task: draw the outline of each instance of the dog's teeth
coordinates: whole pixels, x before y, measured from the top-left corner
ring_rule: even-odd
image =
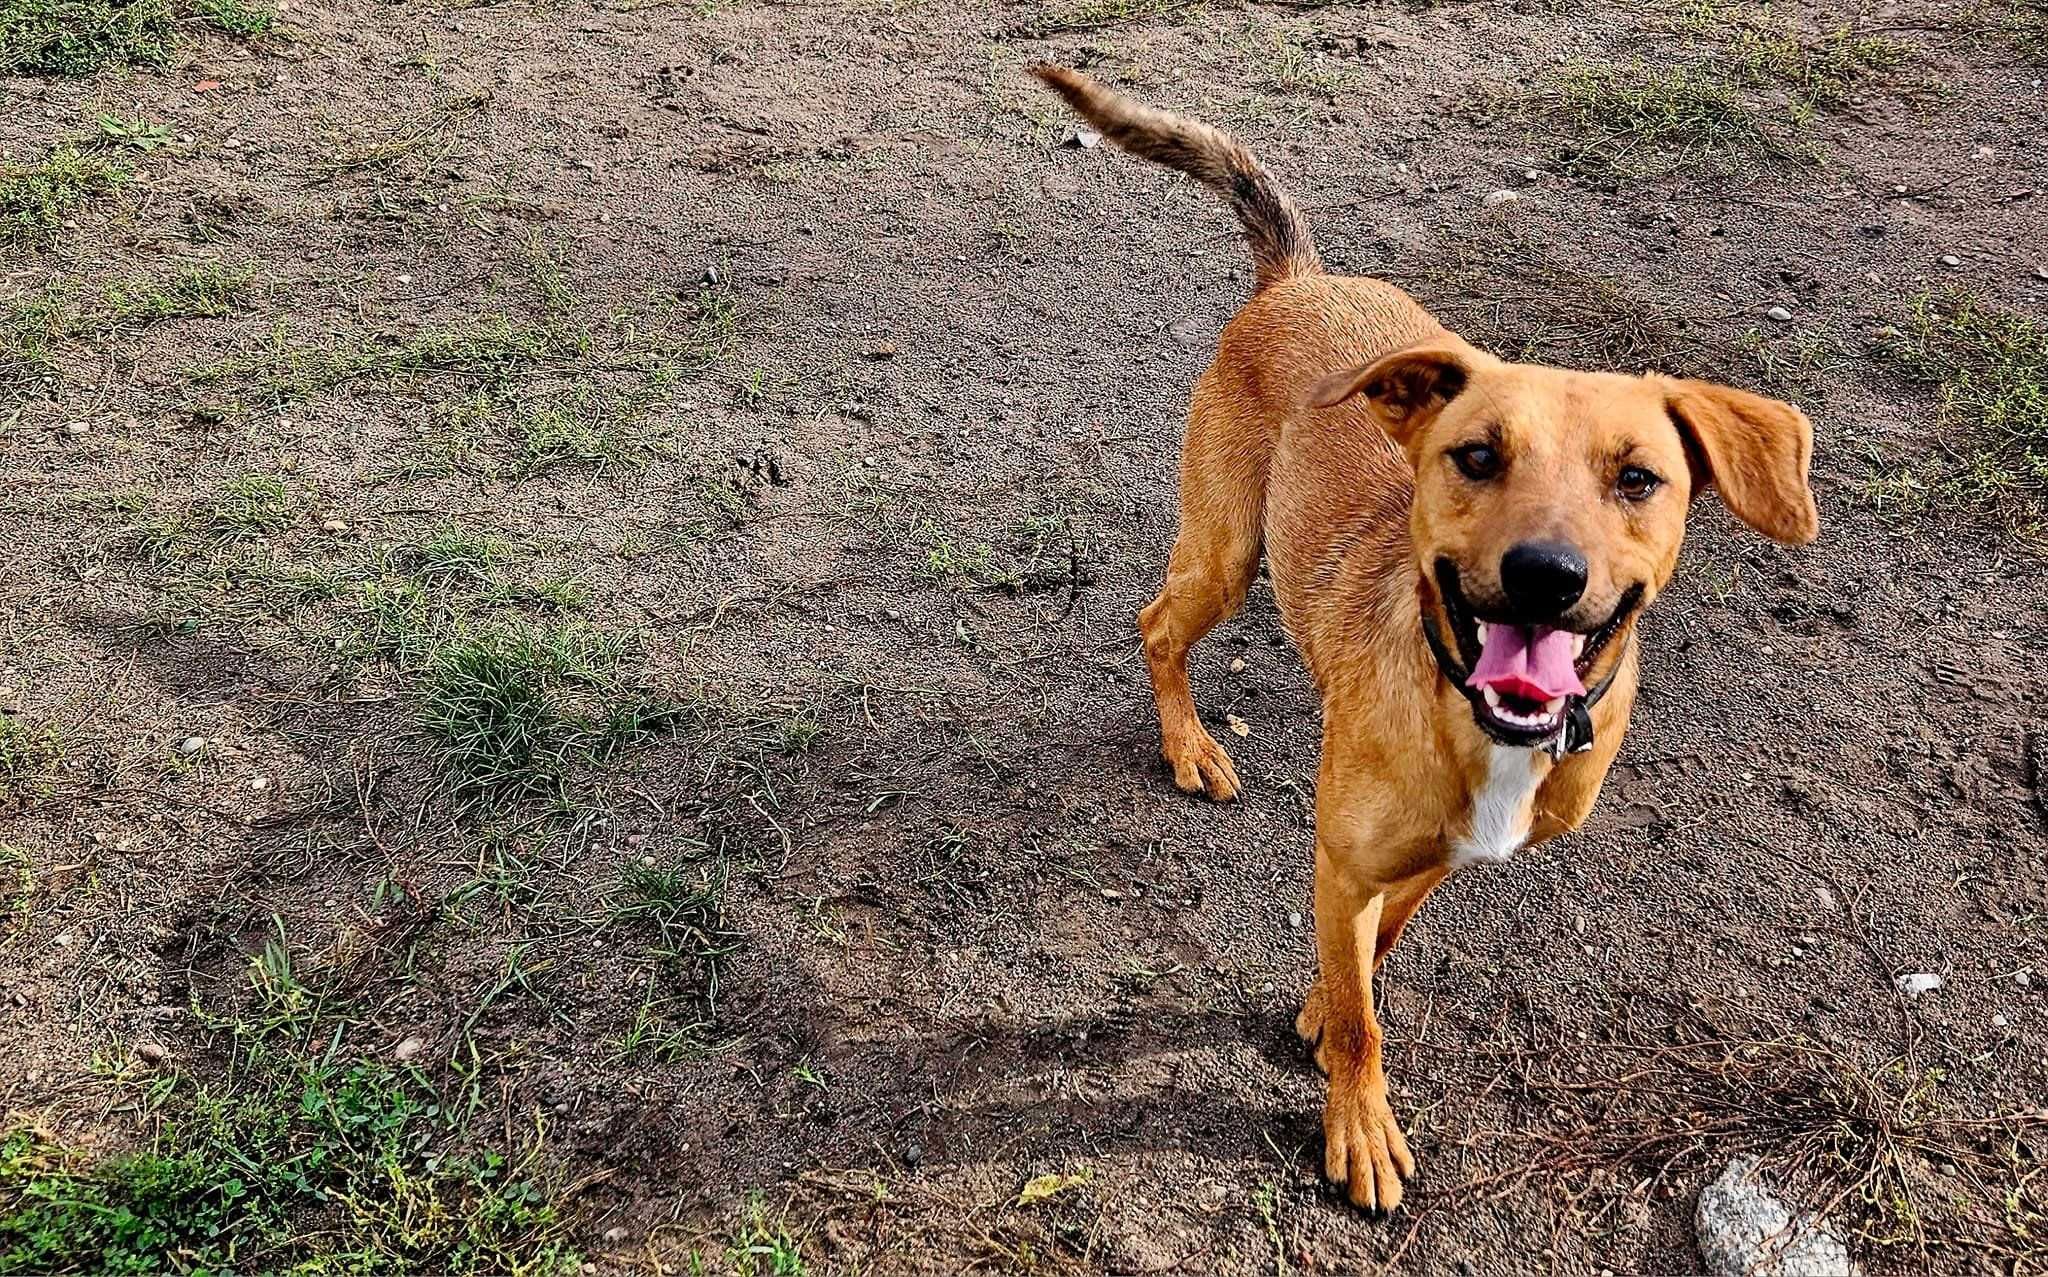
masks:
[[[1482,689],[1483,699],[1490,709],[1503,713],[1500,696],[1492,687]]]
[[[1572,642],[1572,650],[1573,658],[1576,659],[1583,655],[1587,644],[1587,638],[1583,635],[1574,635]]]
[[[1486,643],[1492,628],[1491,624],[1482,621],[1476,623],[1476,629],[1477,635],[1482,645]]]
[[[1564,705],[1564,698],[1558,697],[1546,701],[1544,709],[1545,716],[1553,716],[1560,712]]]

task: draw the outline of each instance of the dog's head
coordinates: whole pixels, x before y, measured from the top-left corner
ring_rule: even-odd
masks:
[[[1569,698],[1597,685],[1621,658],[1630,626],[1673,574],[1691,500],[1710,483],[1737,518],[1777,542],[1803,545],[1818,533],[1817,511],[1806,481],[1813,437],[1807,417],[1788,404],[1697,380],[1580,372],[1504,362],[1449,336],[1322,379],[1309,394],[1314,407],[1329,407],[1358,396],[1415,468],[1412,537],[1422,578],[1422,605],[1469,674],[1465,691],[1481,729],[1504,743],[1533,744],[1560,731]]]

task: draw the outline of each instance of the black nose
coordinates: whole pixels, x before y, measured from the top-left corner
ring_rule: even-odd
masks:
[[[1551,621],[1572,607],[1580,599],[1586,584],[1588,569],[1584,556],[1573,545],[1552,541],[1534,541],[1515,544],[1503,556],[1500,572],[1502,587],[1516,621],[1529,624]]]

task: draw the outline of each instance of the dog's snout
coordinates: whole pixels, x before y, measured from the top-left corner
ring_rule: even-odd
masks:
[[[1516,621],[1531,624],[1552,621],[1575,605],[1583,594],[1589,571],[1585,557],[1574,545],[1555,541],[1527,541],[1512,546],[1503,556],[1500,571],[1501,586]]]

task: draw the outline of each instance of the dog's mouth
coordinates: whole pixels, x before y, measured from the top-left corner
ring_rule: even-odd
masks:
[[[1437,564],[1439,592],[1461,661],[1468,671],[1460,689],[1472,704],[1477,725],[1494,738],[1508,744],[1529,745],[1544,741],[1562,730],[1574,699],[1587,696],[1588,682],[1601,655],[1642,600],[1641,584],[1626,591],[1609,617],[1590,631],[1484,620],[1477,616],[1460,588],[1457,568],[1446,559]]]

